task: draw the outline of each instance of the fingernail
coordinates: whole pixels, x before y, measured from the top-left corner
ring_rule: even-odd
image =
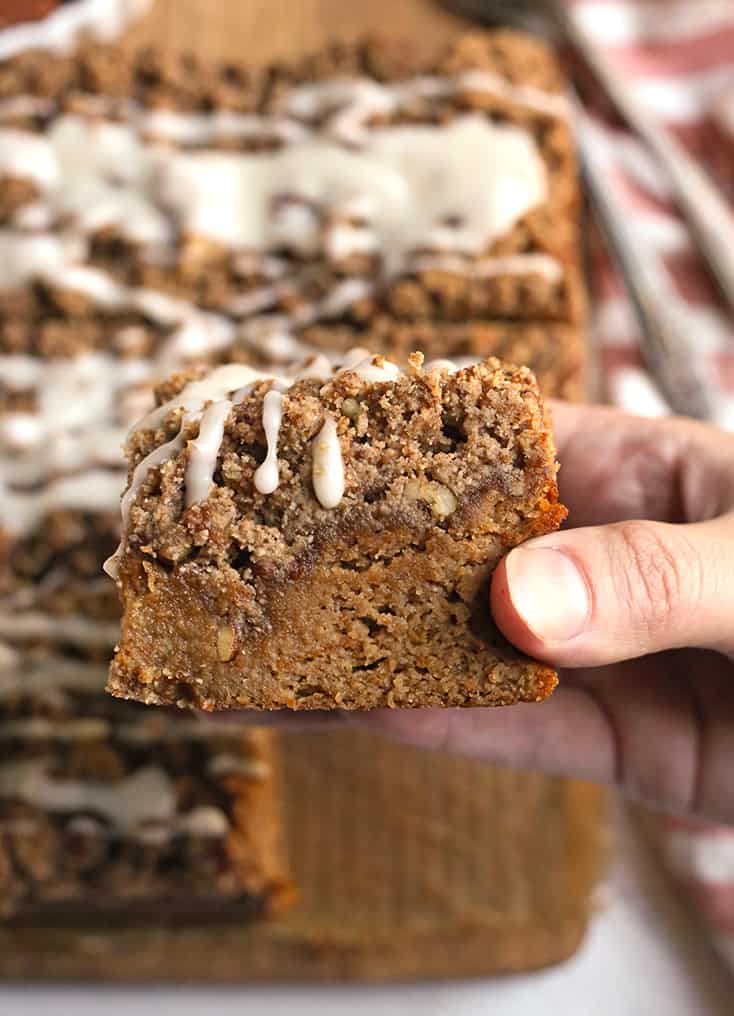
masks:
[[[559,549],[544,547],[518,547],[509,554],[506,564],[506,574],[512,605],[530,630],[537,638],[547,643],[565,642],[577,636],[585,627],[590,614],[591,601],[587,582],[571,557]]]

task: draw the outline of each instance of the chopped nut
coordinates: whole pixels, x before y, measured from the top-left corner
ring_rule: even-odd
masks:
[[[445,518],[453,513],[457,507],[457,500],[451,489],[436,483],[434,495],[434,499],[431,505],[433,512],[441,519]]]
[[[152,593],[156,593],[157,583],[157,576],[154,569],[145,563],[144,568],[146,575],[146,583],[148,590]]]
[[[412,479],[406,484],[404,492],[406,497],[410,500],[420,500],[425,502],[429,505],[434,516],[440,519],[446,518],[456,510],[457,504],[457,499],[451,490],[443,485],[436,482],[424,479]]]
[[[360,405],[358,401],[351,397],[347,397],[342,401],[341,412],[350,419],[355,420],[358,418],[360,411]]]
[[[219,660],[225,662],[231,660],[234,655],[235,647],[235,630],[230,626],[225,626],[219,629],[217,637],[217,653]]]
[[[408,356],[409,374],[413,376],[421,372],[424,360],[424,354],[421,352],[413,352]]]

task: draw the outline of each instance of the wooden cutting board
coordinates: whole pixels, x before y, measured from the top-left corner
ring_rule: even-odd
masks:
[[[300,904],[282,919],[253,927],[0,929],[0,978],[193,982],[271,980],[380,980],[478,975],[528,970],[564,960],[578,947],[588,921],[594,887],[605,852],[604,798],[598,788],[390,745],[363,733],[292,734],[283,738],[285,818],[294,876],[303,890]],[[370,30],[417,36],[422,44],[435,45],[468,25],[428,0],[226,0],[157,0],[151,14],[129,32],[128,45],[153,44],[172,55],[188,49],[209,58],[256,63],[313,49],[334,37],[350,38]]]
[[[0,930],[0,978],[16,980],[94,980],[190,982],[385,980],[456,977],[525,971],[563,960],[577,948],[585,931],[603,850],[603,799],[596,787],[490,767],[479,762],[410,750],[352,730],[289,735],[283,738],[284,815],[294,877],[302,888],[299,904],[283,918],[245,928],[236,925],[162,928],[7,928]]]
[[[128,36],[132,44],[153,43],[164,52],[176,54],[183,50],[194,51],[202,57],[256,64],[276,59],[287,59],[315,49],[334,38],[351,39],[367,33],[387,33],[419,38],[421,46],[433,46],[470,27],[471,23],[430,0],[260,0],[155,0],[151,13],[129,31]]]

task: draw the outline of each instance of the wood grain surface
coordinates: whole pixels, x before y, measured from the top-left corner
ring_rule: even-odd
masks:
[[[449,9],[431,0],[263,0],[156,0],[151,13],[129,32],[131,43],[153,42],[165,52],[178,54],[182,50],[194,51],[202,56],[241,61],[250,64],[291,57],[318,47],[332,38],[352,39],[365,33],[379,32],[415,37],[422,45],[433,46],[467,28],[469,22],[452,14]]]
[[[283,739],[284,812],[294,877],[301,886],[301,902],[280,919],[249,926],[23,927],[0,929],[0,978],[14,980],[90,980],[198,982],[385,980],[471,976],[526,971],[566,959],[578,946],[585,930],[602,855],[603,799],[595,787],[487,766],[476,761],[421,752],[351,732],[292,734]]]

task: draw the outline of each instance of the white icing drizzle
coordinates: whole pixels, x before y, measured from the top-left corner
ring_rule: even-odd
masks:
[[[0,797],[19,800],[52,814],[70,814],[72,830],[81,835],[121,837],[153,845],[164,845],[171,837],[184,836],[207,838],[223,838],[229,834],[230,821],[221,809],[208,805],[200,805],[185,813],[177,813],[176,789],[169,775],[160,767],[150,766],[139,769],[120,780],[108,783],[59,779],[50,774],[52,759],[42,758],[0,764]],[[75,812],[92,812],[106,821],[108,827],[85,815],[74,815]],[[101,721],[79,720],[72,723],[77,726]],[[26,832],[30,835],[34,830],[29,826]],[[26,723],[26,731],[33,729]]]
[[[40,190],[49,190],[58,184],[58,165],[47,139],[42,135],[11,128],[1,128],[0,133],[0,176],[18,177],[32,180]]]
[[[87,815],[74,815],[68,820],[67,831],[80,836],[113,840],[125,838],[152,846],[164,846],[172,837],[187,836],[214,839],[224,838],[230,832],[229,820],[223,811],[213,806],[202,805],[187,813],[175,816],[169,823],[151,822],[127,833],[105,827],[101,822]],[[41,821],[30,819],[12,819],[0,822],[0,831],[17,836],[34,836],[41,827]]]
[[[211,114],[183,113],[171,110],[158,109],[140,114],[137,124],[142,134],[158,139],[166,140],[185,147],[215,145],[221,141],[266,139],[271,138],[290,144],[297,143],[309,133],[302,125],[284,118],[274,118],[253,114],[244,114],[227,111],[217,111]]]
[[[19,207],[14,214],[14,225],[22,237],[24,233],[39,234],[52,230],[55,225],[53,211],[40,200],[32,200]]]
[[[154,449],[140,461],[133,472],[132,478],[128,487],[122,498],[121,505],[122,528],[123,534],[128,527],[130,512],[135,501],[150,471],[155,468],[163,465],[174,455],[184,447],[183,438],[180,433],[176,437]],[[120,556],[125,547],[122,542],[113,555],[105,561],[103,568],[110,577],[116,580],[118,576]]]
[[[146,715],[134,722],[117,725],[116,732],[118,737],[128,743],[145,744],[165,743],[182,739],[212,742],[226,742],[238,737],[237,728],[225,727],[217,721],[198,718],[188,719],[184,716],[180,717],[163,718],[159,715],[152,717]],[[252,764],[257,765],[253,759]]]
[[[376,114],[390,114],[396,106],[391,88],[365,78],[350,78],[303,85],[287,94],[283,106],[289,115],[306,120],[312,120],[327,112],[338,111],[342,130],[351,140],[354,136],[357,121],[361,122]]]
[[[230,324],[214,315],[192,310],[186,318],[186,305],[154,292],[121,288],[100,272],[87,268],[75,270],[76,286],[115,310],[136,309],[165,324],[184,318],[184,323],[164,342],[155,360],[120,359],[110,354],[90,353],[63,360],[45,360],[23,355],[0,356],[0,382],[10,390],[34,392],[36,401],[34,413],[5,413],[0,430],[0,481],[4,487],[0,501],[0,525],[19,537],[30,532],[50,510],[64,508],[115,512],[125,485],[123,445],[127,429],[152,403],[150,379],[184,362],[188,356],[228,345],[234,332]]]
[[[230,299],[226,306],[227,312],[236,317],[246,317],[263,311],[275,306],[280,299],[295,291],[291,281],[283,282],[270,284],[266,286],[245,292]]]
[[[0,277],[2,288],[12,288],[23,285],[34,277],[46,277],[54,279],[62,286],[61,275],[71,261],[85,257],[86,247],[78,237],[61,234],[16,232],[8,229],[0,229]]]
[[[34,392],[36,404],[33,412],[5,413],[0,430],[0,479],[3,489],[0,498],[0,524],[18,537],[31,532],[48,511],[61,508],[116,512],[125,483],[123,444],[128,426],[153,402],[148,380],[155,367],[148,361],[120,360],[109,354],[89,354],[66,360],[43,360],[28,356],[0,356],[0,382],[10,390]]]
[[[142,109],[104,96],[78,96],[76,107],[122,118],[112,123],[71,111],[57,116],[44,134],[0,127],[0,169],[34,179],[43,192],[46,208],[35,207],[34,224],[71,215],[77,246],[87,233],[113,225],[136,243],[167,246],[180,231],[208,236],[229,244],[262,250],[284,243],[307,255],[315,249],[324,208],[331,214],[363,217],[365,222],[333,222],[324,233],[326,255],[338,260],[355,253],[386,252],[389,269],[398,270],[410,246],[449,241],[452,249],[473,250],[507,228],[546,194],[544,167],[530,135],[520,128],[493,124],[480,114],[460,116],[446,127],[397,125],[373,130],[367,123],[374,113],[394,113],[417,97],[440,98],[471,90],[490,92],[553,115],[566,114],[566,97],[513,83],[484,71],[469,71],[452,78],[422,78],[386,85],[356,78],[297,87],[285,100],[285,119],[225,112],[206,115]],[[170,143],[205,145],[228,137],[276,136],[284,146],[275,153],[179,152]],[[16,277],[53,271],[61,265],[37,265],[17,234]],[[19,96],[3,107],[9,115],[42,110],[34,96]],[[314,119],[336,109],[330,124],[332,143],[318,127],[307,127],[291,118]],[[439,224],[446,216],[466,218],[473,226],[447,229]],[[359,153],[344,151],[339,140],[362,145]],[[143,140],[150,135],[170,142],[168,147]],[[63,264],[82,260],[84,252],[71,259],[67,252]],[[28,211],[21,209],[17,218],[27,222]]]
[[[62,288],[67,289],[88,297],[103,311],[117,311],[127,308],[134,309],[132,297],[126,289],[101,270],[83,265],[64,265],[61,273],[55,277],[47,276],[47,281]]]
[[[375,357],[370,351],[363,347],[355,347],[343,354],[340,360],[339,366],[342,371],[352,369],[361,363],[366,359]]]
[[[258,345],[269,356],[291,360],[311,351],[305,344],[301,343],[291,335],[289,329],[305,326],[340,316],[354,304],[375,294],[376,287],[373,281],[363,278],[348,278],[339,282],[320,300],[300,304],[288,315],[282,314],[258,317],[243,323],[239,334],[249,343]],[[226,306],[227,312],[235,316],[266,309],[282,297],[297,292],[292,281],[255,290],[234,298]]]
[[[221,753],[212,757],[207,764],[207,770],[212,776],[219,777],[234,774],[263,779],[269,775],[270,767],[261,760],[247,758],[243,756],[226,753]]]
[[[205,718],[171,717],[143,710],[138,712],[133,719],[90,717],[83,716],[56,718],[39,715],[16,718],[0,723],[0,738],[19,737],[30,740],[58,740],[67,741],[91,739],[107,736],[112,732],[117,740],[130,745],[149,745],[181,741],[202,741],[217,747],[217,753],[212,756],[209,763],[210,772],[217,777],[231,771],[261,779],[269,773],[268,763],[243,753],[240,746],[241,731],[236,727]],[[65,693],[88,698],[96,698],[103,694],[107,673],[107,665],[98,665],[54,657],[37,660],[24,659],[16,653],[15,658],[0,666],[0,703],[13,699],[26,699],[32,702],[40,701],[70,711],[74,703]]]
[[[64,742],[73,742],[106,739],[110,732],[110,723],[106,719],[95,717],[81,717],[65,718],[62,723],[42,716],[33,716],[25,718],[0,722],[0,740],[17,739],[34,742],[53,740]]]
[[[327,416],[319,432],[314,439],[312,445],[312,482],[315,495],[322,507],[329,509],[334,508],[340,503],[345,490],[343,461],[337,433],[336,423],[331,416]]]
[[[203,378],[189,383],[173,399],[152,411],[133,428],[133,432],[158,429],[174,412],[181,412],[180,428],[177,435],[156,448],[141,460],[135,468],[128,488],[122,499],[122,524],[123,538],[114,555],[105,562],[104,569],[114,580],[118,577],[120,559],[126,547],[124,535],[128,528],[131,510],[150,471],[163,465],[184,449],[184,428],[191,422],[199,420],[198,437],[189,442],[184,481],[186,507],[207,499],[209,495],[227,420],[232,408],[246,396],[257,381],[271,381],[274,385],[263,397],[263,425],[267,448],[266,457],[254,472],[254,487],[262,494],[271,494],[278,488],[278,439],[282,418],[284,391],[296,380],[307,377],[328,378],[335,370],[325,357],[315,357],[289,379],[262,372],[240,364],[225,365],[217,368]],[[324,508],[334,508],[341,502],[345,487],[344,466],[335,420],[328,415],[312,444],[312,482],[315,495]],[[394,382],[401,372],[394,363],[359,348],[345,354],[337,374],[348,370],[368,382]]]
[[[440,369],[445,369],[452,373],[474,366],[482,362],[482,358],[474,356],[457,356],[450,360],[441,358],[430,361],[424,364],[423,370]]]
[[[91,118],[99,118],[106,117],[118,122],[130,122],[137,127],[142,112],[140,105],[130,98],[117,96],[75,91],[63,101],[63,107],[66,112]]]
[[[459,368],[453,360],[441,358],[438,358],[433,360],[429,361],[424,364],[424,369],[428,371],[436,369],[439,370],[446,370],[453,375]]]
[[[563,274],[563,267],[558,259],[541,253],[529,253],[529,254],[500,256],[480,259],[472,269],[472,273],[481,278],[496,277],[504,274],[517,275],[537,275],[541,276],[551,283],[557,283],[561,281]]]
[[[188,444],[188,460],[185,479],[185,502],[187,507],[205,500],[209,495],[211,488],[218,455],[224,433],[225,424],[233,403],[228,400],[213,402],[205,411],[201,419],[198,437]]]
[[[189,383],[171,400],[153,410],[136,424],[132,433],[144,430],[154,430],[164,422],[171,413],[177,410],[183,410],[186,417],[191,419],[201,412],[206,403],[220,400],[260,380],[271,380],[275,376],[241,364],[227,364],[216,368],[203,378]]]
[[[283,396],[281,392],[273,389],[265,394],[263,405],[263,427],[265,432],[267,447],[266,458],[254,473],[254,483],[257,490],[264,495],[273,493],[277,488],[279,483],[278,466],[278,438],[282,417],[282,406]]]
[[[310,254],[318,240],[318,218],[310,209],[349,212],[358,198],[366,221],[351,232],[350,244],[363,251],[381,250],[387,273],[401,272],[409,255],[438,241],[455,249],[479,253],[547,197],[546,169],[531,135],[519,127],[493,124],[480,114],[462,115],[444,127],[409,125],[368,130],[360,151],[350,151],[321,137],[268,155],[224,152],[173,153],[161,168],[162,193],[187,233],[206,236],[229,247],[269,250],[287,243],[296,251]],[[297,195],[280,207],[291,209],[288,218],[270,212],[287,195]],[[328,241],[339,248],[333,253],[344,254],[343,233]],[[460,223],[456,228],[435,232],[446,220]]]
[[[0,128],[0,173],[31,178],[41,191],[53,217],[71,217],[74,227],[83,234],[113,225],[132,240],[141,243],[166,243],[172,239],[171,225],[157,204],[156,180],[159,158],[155,148],[142,144],[134,126],[123,123],[93,120],[67,112],[57,117],[43,135],[9,128]]]
[[[413,271],[432,270],[450,272],[480,278],[487,278],[505,275],[521,276],[528,275],[539,275],[552,284],[560,282],[563,275],[563,267],[558,259],[543,253],[529,253],[488,257],[484,257],[476,261],[469,261],[454,254],[439,253],[418,255],[411,260],[410,266]]]
[[[475,69],[463,72],[452,82],[448,82],[448,88],[456,94],[463,92],[482,92],[498,96],[515,104],[558,119],[568,119],[571,114],[571,106],[567,94],[546,91],[529,85],[511,82],[507,79],[488,71]]]
[[[17,537],[25,535],[34,530],[49,511],[61,509],[94,512],[106,512],[117,505],[124,483],[124,473],[92,469],[58,478],[40,490],[29,492],[5,490],[0,498],[0,524],[5,531]]]
[[[108,650],[114,646],[119,636],[118,624],[101,622],[82,615],[54,615],[32,610],[25,610],[21,612],[5,612],[0,610],[0,638],[20,642],[37,639],[48,640],[54,643],[62,642],[69,645],[90,649]]]
[[[139,408],[140,400],[129,407],[125,397],[149,377],[151,365],[139,360],[120,361],[107,354],[84,354],[72,360],[41,360],[28,356],[0,356],[0,383],[10,390],[34,392],[36,402],[35,413],[8,413],[3,416],[0,431],[0,474],[6,484],[28,487],[64,472],[88,471],[97,489],[91,496],[97,504],[105,491],[108,497],[107,507],[116,508],[122,487],[115,490],[113,484],[120,481],[123,465],[122,446],[131,411]],[[48,509],[52,491],[25,491],[21,494],[32,504],[37,501],[40,510]],[[94,467],[102,465],[117,468],[109,482],[99,476]],[[152,397],[148,393],[146,408]]]
[[[60,7],[41,20],[12,26],[0,32],[0,59],[7,59],[25,50],[44,49],[67,52],[74,47],[82,33],[88,33],[100,40],[110,40],[118,36],[129,21],[143,14],[149,7],[151,0],[77,0],[77,2]]]
[[[331,376],[333,372],[333,367],[327,356],[322,354],[318,354],[309,358],[304,366],[296,374],[294,380],[300,380],[310,378],[325,379]]]
[[[209,838],[222,838],[228,835],[230,828],[229,820],[222,810],[213,806],[202,805],[193,809],[188,813],[178,816],[171,832],[175,835]]]
[[[354,356],[344,363],[339,373],[348,372],[356,374],[364,380],[370,382],[393,382],[400,376],[401,372],[398,366],[383,357],[367,353],[367,356],[354,362]],[[355,352],[362,352],[360,349]]]
[[[332,135],[346,144],[362,144],[369,132],[369,121],[375,116],[395,114],[419,98],[439,99],[471,92],[489,94],[544,115],[565,119],[570,116],[570,104],[565,94],[550,92],[526,85],[516,84],[494,73],[480,70],[469,70],[452,77],[423,76],[394,83],[383,84],[367,79],[342,79],[301,86],[286,96],[283,106],[289,115],[308,121],[330,115],[328,127]]]
[[[372,281],[362,278],[350,278],[340,282],[318,303],[296,313],[295,320],[297,324],[307,324],[314,323],[323,318],[328,319],[340,316],[346,310],[354,304],[373,295],[376,288]]]
[[[337,262],[354,255],[372,255],[379,252],[379,246],[377,238],[371,233],[366,225],[334,224],[326,231],[325,250],[330,259]]]
[[[154,766],[143,768],[115,783],[88,782],[56,779],[50,773],[50,759],[40,758],[0,764],[0,796],[18,799],[50,813],[66,813],[78,811],[92,811],[104,817],[123,835],[135,834],[147,822],[171,823],[176,813],[176,797],[172,782],[163,770]]]
[[[210,402],[221,407],[213,412],[199,454],[188,462],[185,477],[185,488],[198,496],[205,485],[208,494],[227,415],[230,409],[256,380],[273,380],[273,376],[239,364],[229,364],[217,368],[202,379],[187,384],[175,398],[152,411],[135,426],[132,431],[155,429],[166,420],[171,413],[183,409],[181,427],[194,420],[201,419],[205,405]],[[121,503],[122,527],[123,539],[115,552],[104,564],[104,571],[116,581],[119,573],[119,561],[125,549],[124,535],[128,527],[130,512],[150,471],[163,465],[184,448],[184,433],[180,430],[176,436],[153,450],[138,463]],[[223,398],[234,393],[234,398],[230,400]]]
[[[82,662],[54,658],[37,661],[24,659],[17,659],[0,668],[0,701],[21,696],[35,697],[50,691],[64,690],[86,694],[101,694],[104,688],[106,677],[106,668]]]
[[[127,100],[79,92],[74,98],[75,109],[132,120],[141,134],[185,146],[205,146],[225,140],[275,137],[285,143],[297,143],[307,137],[311,129],[297,121],[314,120],[331,111],[330,133],[351,145],[363,141],[370,117],[394,114],[417,98],[440,99],[469,92],[490,94],[545,115],[567,120],[571,114],[567,95],[513,82],[491,72],[476,69],[463,72],[454,77],[424,76],[388,84],[358,78],[334,80],[297,87],[286,96],[281,116],[273,117],[224,111],[202,114],[162,109],[140,110]],[[19,95],[0,100],[0,120],[51,115],[56,104],[46,97]]]
[[[238,333],[238,337],[242,343],[271,363],[289,364],[306,358],[315,352],[314,348],[293,336],[288,329],[289,323],[286,317],[278,315],[267,319],[255,319],[243,324]]]

